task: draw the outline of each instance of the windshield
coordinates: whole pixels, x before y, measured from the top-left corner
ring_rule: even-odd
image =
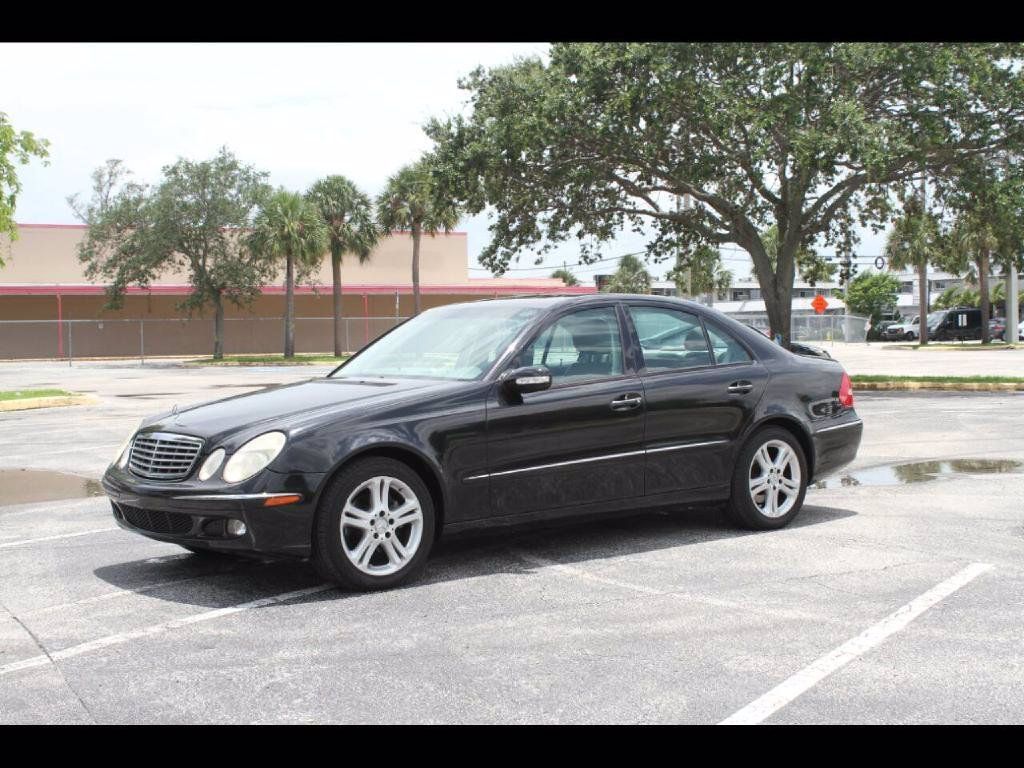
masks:
[[[928,325],[931,326],[938,324],[945,316],[945,312],[940,311],[938,312],[933,312],[928,314],[927,319]]]
[[[468,380],[479,378],[489,370],[519,332],[543,311],[536,307],[524,306],[516,302],[503,303],[479,302],[480,303],[450,305],[429,310],[411,319],[375,342],[342,366],[333,376],[383,377],[388,376],[417,377]]]

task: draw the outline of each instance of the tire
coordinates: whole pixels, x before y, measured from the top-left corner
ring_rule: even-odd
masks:
[[[903,339],[907,341],[912,341],[916,338],[914,333],[912,332],[906,332],[904,335]]]
[[[806,491],[808,474],[806,458],[798,440],[790,431],[781,427],[770,426],[759,430],[749,438],[740,452],[734,471],[728,508],[729,516],[737,526],[753,530],[772,530],[784,527],[797,515],[802,506]],[[788,449],[789,459],[783,464],[781,473],[772,475],[763,467],[762,447],[766,450],[770,465],[775,465],[783,448]],[[767,479],[766,490],[753,493],[751,475],[757,472],[756,477]],[[770,513],[772,496],[779,503],[776,514]],[[794,478],[795,471],[799,473],[799,478]]]
[[[418,473],[400,461],[380,456],[355,461],[334,477],[322,495],[314,524],[312,540],[312,564],[322,578],[351,590],[364,591],[392,588],[413,578],[425,567],[434,539],[435,513],[429,490]],[[382,488],[386,489],[383,504],[379,501]]]

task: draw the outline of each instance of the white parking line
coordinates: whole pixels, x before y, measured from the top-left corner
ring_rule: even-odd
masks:
[[[0,543],[0,548],[5,548],[26,545],[41,542],[57,540],[119,530],[116,526],[107,528],[95,529],[74,533],[64,534],[25,540],[19,540]]]
[[[904,628],[924,612],[967,584],[978,576],[992,569],[993,565],[982,563],[973,563],[904,606],[876,624],[798,672],[762,696],[724,720],[719,724],[758,724],[782,708],[829,675],[883,642],[890,636]]]
[[[291,600],[336,588],[333,584],[322,584],[317,586],[271,596],[224,608],[216,609],[126,632],[114,634],[47,654],[32,657],[0,667],[0,676],[23,670],[44,666],[57,661],[86,654],[98,650],[185,626],[208,621],[249,610]]]

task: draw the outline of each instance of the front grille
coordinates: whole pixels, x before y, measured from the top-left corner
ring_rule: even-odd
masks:
[[[129,467],[132,473],[144,478],[156,480],[174,480],[187,477],[202,449],[203,439],[179,434],[153,432],[138,435],[134,438],[129,459]]]
[[[187,514],[144,509],[123,504],[118,504],[118,511],[125,522],[134,527],[149,531],[166,534],[181,535],[189,533],[193,526],[193,518]]]

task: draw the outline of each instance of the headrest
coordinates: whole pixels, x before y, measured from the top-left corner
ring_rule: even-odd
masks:
[[[572,336],[574,345],[578,351],[607,353],[611,351],[614,344],[614,333],[613,326],[599,318],[585,318],[567,323],[567,329]]]
[[[702,331],[697,328],[688,332],[684,340],[684,349],[688,351],[707,351],[707,346],[705,338]]]

